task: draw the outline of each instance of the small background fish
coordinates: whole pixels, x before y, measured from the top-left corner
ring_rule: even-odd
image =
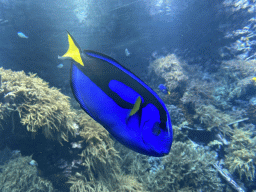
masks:
[[[159,90],[163,93],[167,95],[168,93],[170,96],[170,90],[169,92],[167,88],[164,84],[160,84],[158,87]]]
[[[28,36],[27,36],[23,33],[21,32],[19,32],[17,33],[19,37],[24,38],[28,38]]]
[[[61,69],[61,67],[62,69],[64,65],[62,63],[58,65],[57,64],[57,68]]]
[[[131,55],[129,54],[131,54],[127,48],[125,50],[125,54],[127,57]]]

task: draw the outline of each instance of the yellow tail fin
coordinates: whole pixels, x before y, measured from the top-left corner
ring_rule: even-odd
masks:
[[[81,57],[80,48],[79,46],[69,32],[67,32],[68,34],[69,49],[68,50],[62,57],[59,57],[60,59],[71,58],[76,62],[83,66],[84,66],[83,62]]]

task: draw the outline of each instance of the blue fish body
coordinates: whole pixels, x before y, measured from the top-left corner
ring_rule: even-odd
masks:
[[[86,50],[82,52],[72,37],[68,32],[70,47],[67,53],[60,57],[74,60],[71,66],[71,86],[75,97],[83,109],[95,120],[105,127],[111,135],[113,135],[120,143],[137,152],[151,156],[164,156],[170,152],[172,141],[172,127],[169,114],[163,102],[152,89],[148,87],[145,83],[127,69],[122,66],[115,60],[103,54],[92,51]],[[81,58],[77,57],[74,53],[75,48],[71,46],[77,47],[80,52]]]
[[[161,84],[158,86],[158,89],[165,94],[168,94],[168,90],[165,85]]]

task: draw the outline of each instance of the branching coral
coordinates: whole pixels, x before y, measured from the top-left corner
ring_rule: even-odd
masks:
[[[256,138],[251,131],[243,129],[234,129],[234,132],[231,138],[231,142],[226,150],[227,153],[225,162],[229,169],[231,173],[238,172],[240,176],[240,180],[243,176],[245,176],[247,180],[251,180],[252,181],[255,177],[256,156],[255,158],[256,150]]]
[[[84,112],[81,109],[77,118],[80,129],[79,135],[83,138],[80,143],[84,148],[81,154],[82,160],[82,164],[85,169],[83,172],[79,173],[69,179],[69,183],[72,184],[71,188],[71,192],[82,191],[144,191],[141,183],[131,176],[123,175],[120,166],[120,157],[117,150],[114,147],[114,141],[109,137],[109,133],[101,125],[96,122],[91,118]]]
[[[221,191],[222,185],[220,180],[217,175],[217,173],[212,166],[216,161],[215,158],[215,153],[206,151],[201,147],[197,146],[190,142],[186,143],[178,142],[174,142],[172,148],[172,152],[168,155],[162,159],[162,164],[165,169],[160,169],[156,172],[151,174],[147,172],[149,164],[143,156],[137,154],[137,161],[133,163],[130,169],[133,174],[141,181],[147,186],[149,191],[198,191],[199,188],[203,191]]]
[[[249,118],[249,121],[254,124],[256,124],[256,105],[251,103],[247,110],[247,114]]]
[[[68,183],[72,184],[71,189],[70,187],[70,192],[100,192],[98,191],[105,192],[109,192],[109,191],[105,185],[100,182],[90,181],[87,180],[87,179],[84,175],[77,173],[76,176],[71,176],[68,182]]]
[[[70,166],[76,167],[76,169],[70,169],[58,174],[54,172],[51,177],[55,182],[55,186],[65,186],[67,189],[72,183],[71,191],[143,191],[143,186],[133,177],[122,173],[120,165],[120,157],[117,150],[114,147],[114,142],[110,137],[108,132],[100,125],[93,120],[83,111],[78,111],[79,115],[75,116],[75,113],[71,109],[68,97],[60,93],[60,91],[54,88],[49,88],[48,84],[41,79],[31,74],[28,76],[23,72],[13,72],[9,70],[0,69],[2,81],[0,92],[0,106],[1,104],[0,118],[5,119],[5,115],[6,111],[10,113],[11,117],[15,117],[15,125],[20,125],[13,128],[13,133],[15,136],[22,131],[27,135],[27,131],[37,134],[44,134],[45,137],[36,136],[36,138],[43,138],[44,141],[48,139],[56,139],[61,142],[68,141],[69,136],[77,134],[77,138],[72,138],[71,146],[79,149],[70,149],[68,154],[63,154],[64,158],[57,155],[53,156],[61,159],[65,164],[61,167]],[[37,178],[30,174],[22,175],[23,171],[16,171],[17,175],[13,179],[13,181],[9,181],[5,185],[6,178],[11,179],[5,174],[2,178],[2,191],[7,191],[15,185],[20,188],[27,187],[24,183],[21,187],[15,183],[25,180],[28,184],[32,182],[31,186],[36,185],[40,186],[43,180]],[[61,185],[60,181],[64,181],[63,179],[67,171],[71,176],[69,179],[69,184],[65,184]],[[56,141],[51,141],[44,146],[40,146],[40,150],[44,151],[48,144],[51,144]],[[52,168],[60,165],[58,160],[53,160]],[[76,154],[80,153],[81,159],[74,159],[70,158],[70,153],[73,153],[73,158],[77,158]],[[11,126],[5,126],[3,131],[7,130],[12,133]],[[65,142],[62,149],[68,149],[69,144]],[[29,171],[32,167],[27,167],[24,163],[23,168]],[[80,172],[80,176],[74,175],[75,171]],[[79,161],[79,167],[74,164]],[[9,122],[12,119],[8,118]],[[54,178],[59,178],[58,181]],[[25,164],[29,166],[28,162]],[[38,191],[42,190],[38,188]]]
[[[256,62],[253,60],[246,61],[242,60],[229,60],[231,61],[226,61],[222,63],[220,72],[223,74],[225,73],[226,78],[227,76],[229,77],[228,79],[232,82],[246,78],[255,74],[256,70],[255,66],[256,64]]]
[[[71,183],[72,185],[70,189],[70,192],[107,192],[111,191],[116,192],[122,191],[123,192],[145,192],[145,191],[142,184],[137,181],[133,176],[129,175],[125,175],[119,174],[121,175],[115,175],[115,178],[117,178],[117,183],[103,183],[105,182],[100,180],[98,181],[88,181],[86,177],[83,175],[79,173],[75,174],[77,175],[71,177],[68,183]]]
[[[1,168],[3,168],[1,173],[0,174],[0,191],[4,192],[17,191],[22,191],[41,192],[46,191],[53,192],[54,190],[52,184],[48,181],[37,176],[37,168],[36,166],[32,166],[28,163],[32,160],[31,157],[20,157],[10,161]]]
[[[151,63],[149,67],[149,73],[152,73],[153,71],[160,77],[158,78],[163,78],[166,82],[167,83],[167,87],[171,90],[173,90],[180,86],[181,82],[185,82],[188,78],[184,73],[184,71],[182,67],[182,64],[174,54],[170,54],[165,57],[160,58]]]
[[[58,89],[54,88],[49,88],[48,84],[34,74],[26,75],[23,71],[19,72],[13,72],[10,70],[5,70],[1,68],[0,71],[2,79],[1,92],[0,94],[4,94],[4,99],[6,103],[10,103],[12,108],[18,111],[21,119],[21,123],[27,126],[27,130],[34,133],[38,133],[39,129],[47,138],[56,139],[60,141],[63,139],[66,141],[68,140],[68,135],[74,133],[74,129],[72,124],[72,120],[74,115],[71,111],[69,102],[68,97],[62,94]]]
[[[85,113],[82,111],[80,111],[79,122],[79,127],[81,128],[80,135],[83,139],[82,143],[85,147],[81,155],[82,156],[83,164],[86,168],[89,180],[92,180],[100,175],[106,175],[112,172],[112,173],[119,172],[118,159],[120,158],[117,151],[114,149],[113,144],[114,144],[113,140],[109,137],[109,133],[101,125],[97,123]]]
[[[171,93],[171,95],[170,96],[177,100],[177,96],[180,98],[185,89],[185,88],[188,78],[186,74],[185,76],[185,72],[182,66],[187,64],[181,62],[174,54],[170,54],[165,57],[164,57],[157,59],[150,64],[149,69],[149,75],[151,78],[152,76],[151,81],[156,83],[154,84],[159,84],[164,81],[168,89]]]
[[[216,76],[217,79],[221,81],[226,87],[226,91],[227,95],[225,99],[229,101],[232,100],[236,99],[244,95],[253,91],[253,84],[251,80],[254,76],[256,72],[255,65],[256,64],[255,60],[244,61],[242,60],[229,60],[231,61],[222,62],[221,68]]]
[[[116,177],[118,180],[118,189],[116,191],[139,192],[146,192],[146,190],[144,190],[143,184],[137,181],[137,180],[134,176],[130,175],[125,175],[119,174],[121,175],[116,175]]]
[[[0,126],[0,130],[1,128],[4,129],[2,123],[3,125],[4,120],[5,122],[7,118],[8,117],[13,113],[11,112],[15,111],[13,108],[9,107],[9,103],[4,103],[6,104],[0,103],[0,123],[1,121]]]
[[[197,108],[196,109],[196,114],[194,117],[196,120],[197,118],[199,122],[206,127],[208,131],[210,131],[215,127],[219,128],[220,131],[225,134],[229,134],[233,131],[232,130],[228,125],[230,123],[234,121],[236,119],[234,119],[230,116],[228,114],[224,114],[224,113],[217,109],[212,105],[203,105]]]
[[[217,86],[215,85],[217,84],[206,82],[208,81],[203,81],[198,79],[194,79],[192,80],[191,80],[188,87],[181,100],[184,105],[188,104],[189,103],[193,103],[194,105],[203,104],[208,104],[212,102],[212,95],[213,87]]]

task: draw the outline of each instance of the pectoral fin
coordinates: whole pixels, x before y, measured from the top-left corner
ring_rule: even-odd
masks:
[[[141,105],[142,101],[140,96],[138,96],[133,107],[130,112],[126,119],[126,125],[127,123],[131,117],[137,113],[139,113],[139,118],[138,120],[140,125],[141,108]]]
[[[141,103],[141,98],[142,97],[138,96],[132,110],[130,112],[129,117],[133,115],[137,112],[139,111]]]

